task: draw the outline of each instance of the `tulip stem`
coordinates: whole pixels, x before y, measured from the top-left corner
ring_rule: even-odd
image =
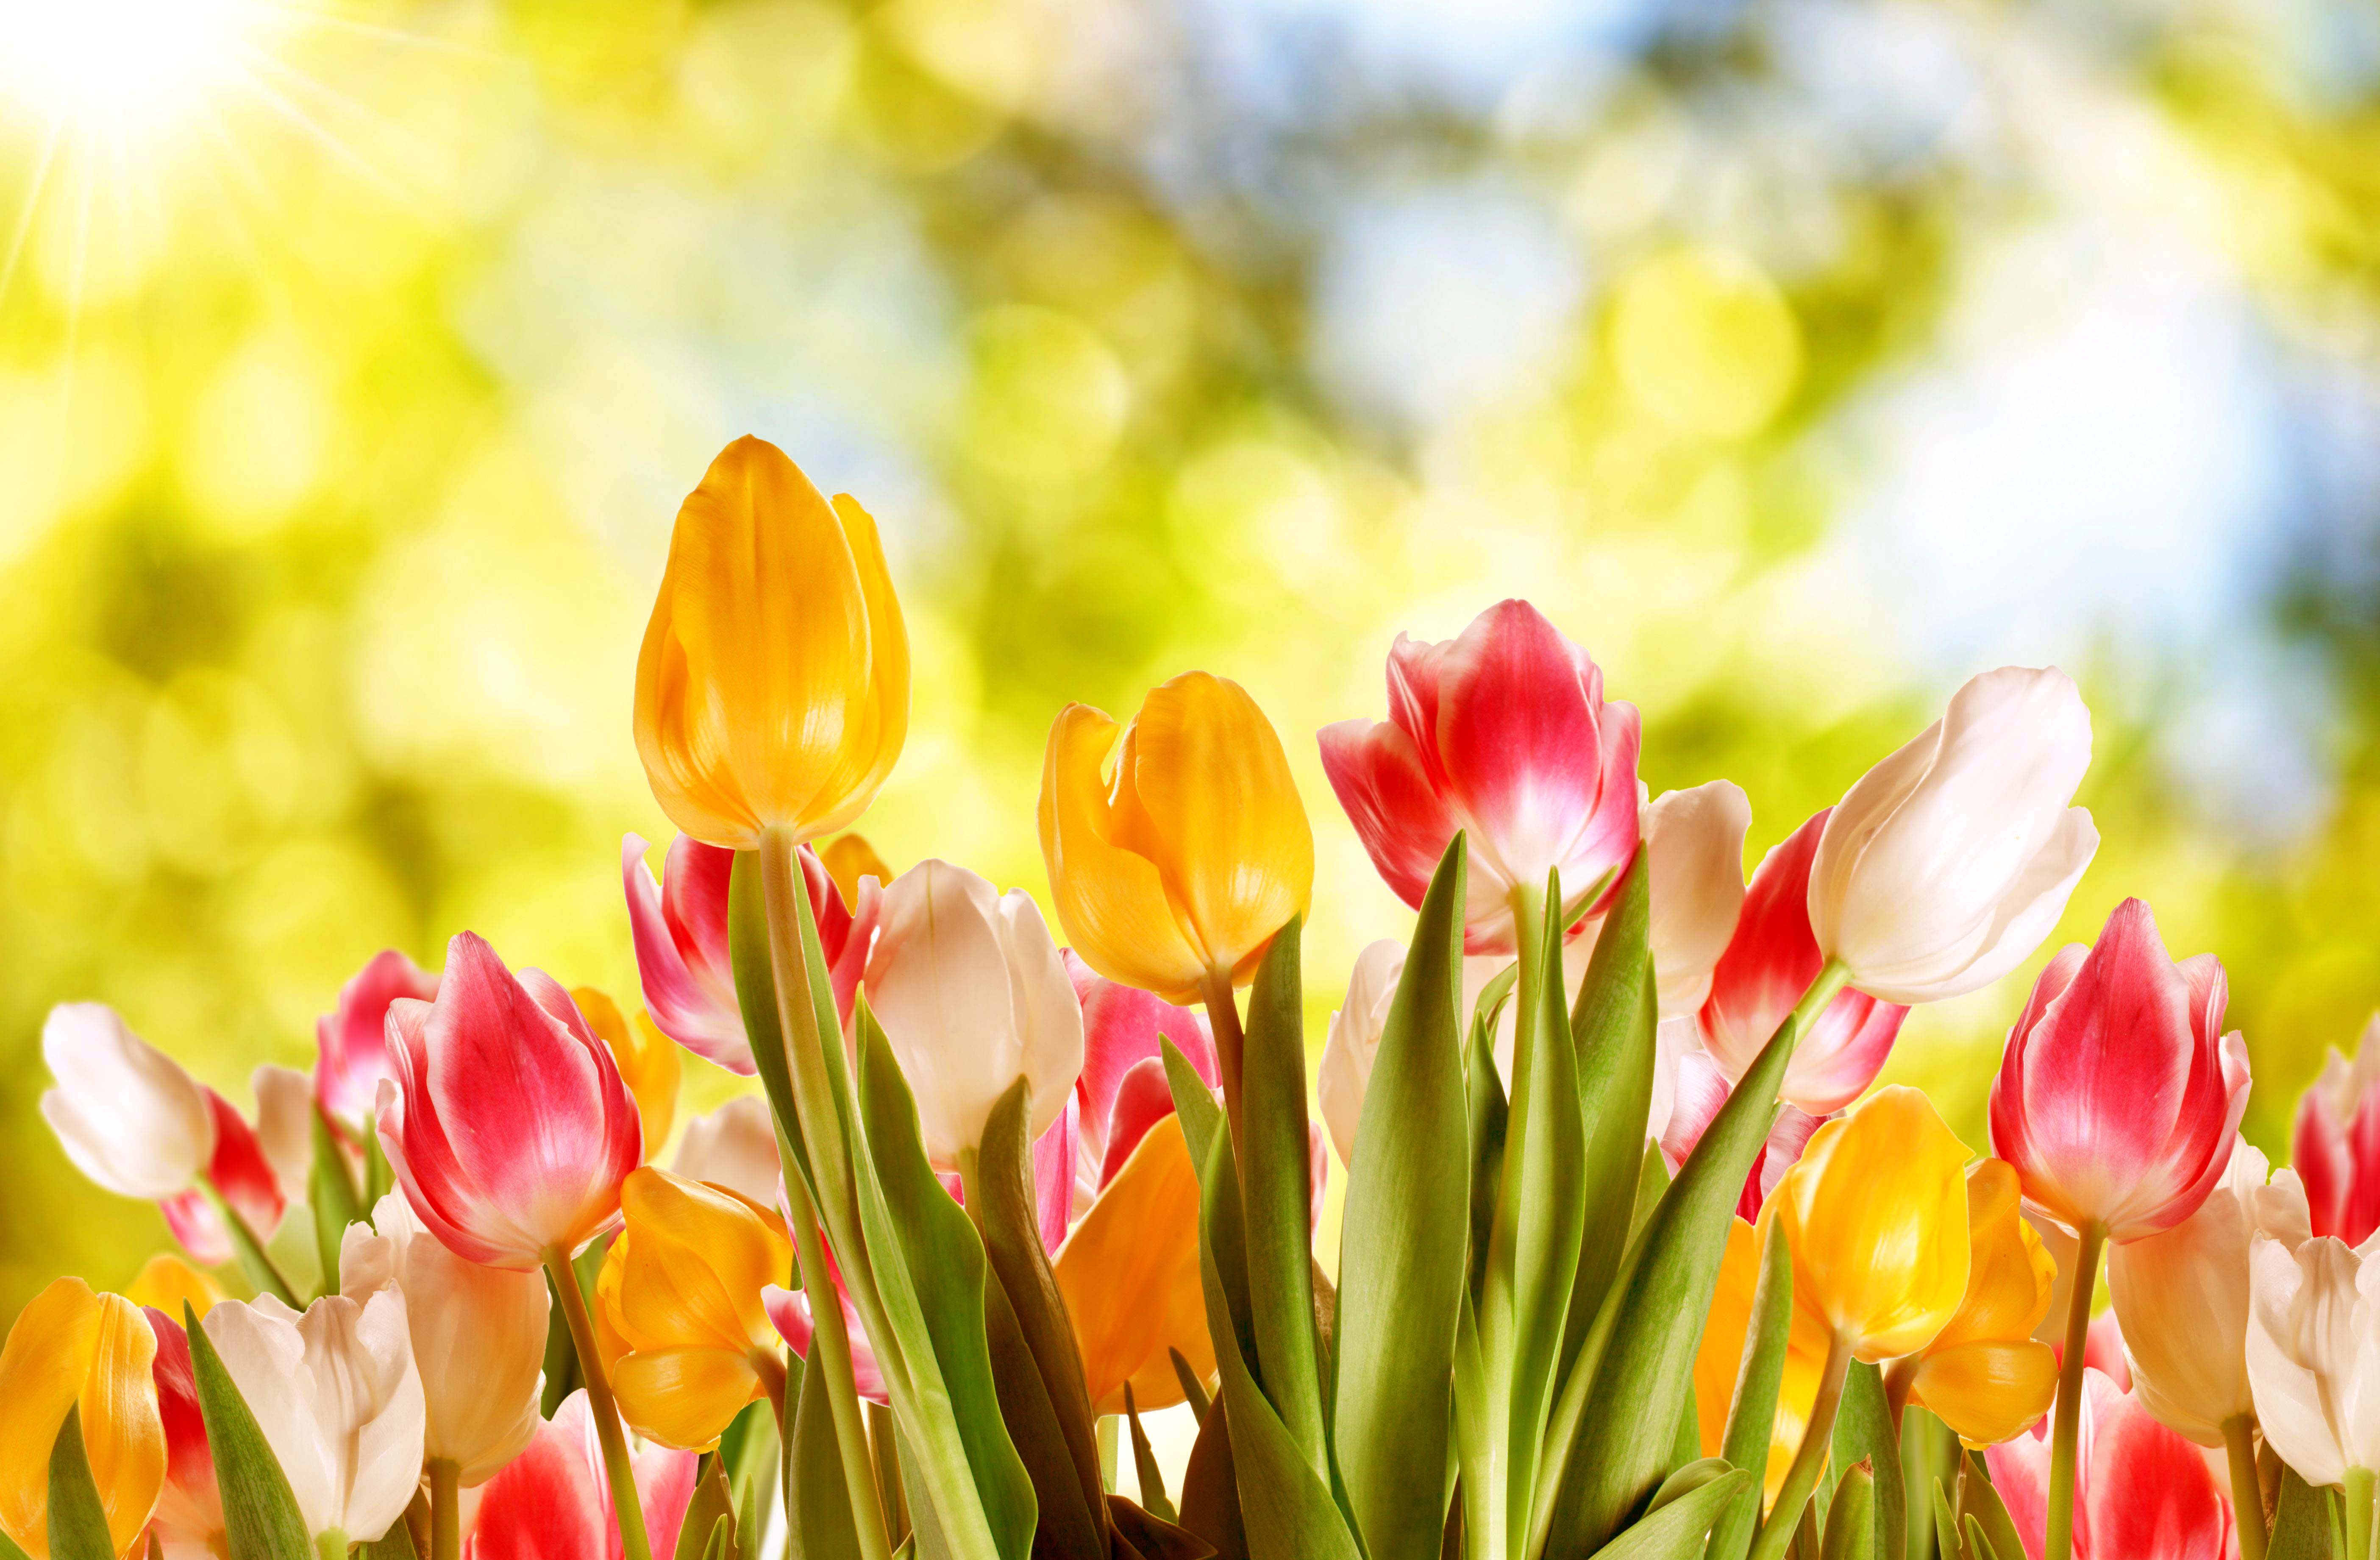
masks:
[[[201,1174],[199,1183],[227,1229],[244,1268],[260,1288],[294,1308],[302,1309],[306,1303],[270,1255],[263,1241],[211,1178]],[[322,1275],[324,1292],[335,1292],[339,1286],[339,1275],[334,1272]]]
[[[1230,1136],[1236,1153],[1241,1146],[1240,1103],[1245,1033],[1237,1005],[1232,973],[1228,969],[1209,969],[1201,980],[1200,992],[1213,1034]]]
[[[351,1542],[345,1532],[336,1529],[330,1529],[315,1536],[315,1548],[319,1560],[346,1560]]]
[[[2344,1474],[2344,1520],[2348,1560],[2370,1560],[2374,1512],[2374,1475],[2373,1470],[2351,1467]]]
[[[433,1458],[428,1462],[431,1536],[431,1560],[458,1560],[460,1553],[459,1465],[451,1458]]]
[[[1818,1388],[1798,1448],[1766,1521],[1758,1530],[1749,1553],[1749,1560],[1779,1560],[1796,1533],[1827,1458],[1838,1410],[1852,1357],[1850,1341],[1839,1334],[1830,1338]]]
[[[807,1185],[792,1165],[788,1143],[780,1132],[780,1150],[786,1162],[783,1181],[793,1230],[798,1273],[814,1326],[808,1364],[822,1371],[840,1460],[862,1560],[889,1560],[891,1544],[857,1393],[847,1328]],[[789,1432],[783,1444],[793,1445]]]
[[[598,1347],[585,1298],[567,1254],[556,1247],[545,1252],[544,1266],[568,1323],[596,1427],[626,1560],[652,1560],[623,1426]]]
[[[2226,1449],[2241,1560],[2265,1560],[2268,1544],[2253,1441],[2254,1420],[2244,1412],[2225,1420],[2221,1428]]]
[[[2100,1254],[2105,1242],[2106,1232],[2095,1225],[2087,1225],[2079,1231],[2079,1245],[2070,1293],[2062,1361],[2056,1401],[2050,1481],[2047,1497],[2046,1560],[2071,1560],[2076,1460],[2084,1362]]]

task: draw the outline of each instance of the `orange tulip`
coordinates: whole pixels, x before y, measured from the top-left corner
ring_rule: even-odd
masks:
[[[1151,1411],[1184,1400],[1167,1349],[1178,1349],[1203,1379],[1216,1367],[1205,1315],[1198,1251],[1199,1185],[1177,1116],[1168,1115],[1151,1127],[1057,1253],[1054,1271],[1081,1350],[1088,1395],[1098,1414],[1123,1413],[1127,1382],[1136,1408]]]
[[[1894,1380],[1909,1384],[1912,1401],[1932,1409],[1973,1447],[2005,1441],[2037,1420],[2052,1405],[2058,1367],[2054,1351],[2031,1336],[2050,1309],[2057,1267],[2039,1237],[2020,1214],[2021,1188],[2014,1167],[1996,1158],[1974,1164],[1967,1177],[1971,1258],[1967,1288],[1956,1314],[1924,1349],[1891,1367]]]
[[[165,1478],[166,1447],[152,1370],[156,1338],[141,1310],[121,1296],[95,1293],[79,1278],[63,1277],[51,1284],[19,1315],[0,1349],[0,1528],[33,1560],[48,1560],[48,1483],[52,1451],[70,1408],[79,1408],[85,1449],[115,1551],[123,1556],[137,1550]]]
[[[1712,1305],[1694,1366],[1700,1445],[1705,1456],[1720,1456],[1750,1324],[1767,1232],[1738,1217],[1732,1223]],[[1788,1347],[1765,1472],[1765,1499],[1775,1496],[1797,1450],[1815,1398],[1827,1352],[1827,1336],[1812,1316],[1796,1307],[1789,1331]]]
[[[642,1135],[643,1159],[650,1164],[664,1147],[672,1127],[682,1080],[682,1068],[678,1050],[639,1009],[632,1021],[610,996],[592,987],[577,987],[569,993],[591,1030],[608,1046],[637,1104]]]

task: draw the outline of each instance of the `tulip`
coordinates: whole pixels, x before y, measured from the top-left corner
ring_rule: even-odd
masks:
[[[819,854],[820,861],[844,901],[855,905],[860,899],[864,880],[872,877],[880,886],[890,882],[894,875],[880,855],[858,834],[845,834],[829,843]]]
[[[2051,1407],[2059,1369],[2056,1353],[2031,1335],[2051,1308],[2056,1265],[2039,1237],[2021,1216],[2021,1192],[2014,1171],[2005,1162],[1985,1159],[1967,1173],[1970,1260],[1967,1287],[1955,1315],[1921,1350],[1895,1363],[1887,1373],[1888,1392],[1931,1409],[1973,1447],[2008,1440],[2035,1423]]]
[[[1709,995],[1699,1011],[1699,1030],[1706,1047],[1731,1081],[1743,1076],[1822,971],[1825,962],[1808,920],[1810,868],[1830,812],[1822,810],[1767,855],[1750,881],[1732,935],[1711,972]],[[1802,1029],[1779,1092],[1785,1102],[1820,1117],[1841,1109],[1863,1093],[1884,1064],[1908,1009],[1847,987],[1834,995],[1815,1018]]]
[[[734,1099],[715,1111],[690,1120],[670,1167],[678,1177],[714,1185],[767,1208],[776,1206],[783,1200],[774,1120],[763,1097],[747,1095]]]
[[[386,1018],[391,1004],[400,998],[431,1002],[438,994],[439,976],[423,971],[400,951],[385,950],[376,956],[341,989],[335,1011],[317,1020],[318,1058],[315,1072],[315,1091],[323,1109],[341,1123],[366,1123],[375,1111],[380,1080],[396,1077],[386,1037]]]
[[[2082,1560],[2236,1560],[2230,1505],[2200,1451],[2157,1420],[2104,1373],[2091,1369],[2082,1376],[2080,1415],[2089,1428],[2079,1479],[2072,1534],[2073,1553]],[[1985,1456],[1992,1481],[2033,1560],[2045,1554],[2051,1472],[2046,1444],[2026,1436],[1990,1447]]]
[[[1387,662],[1389,720],[1339,722],[1319,733],[1324,770],[1381,876],[1407,904],[1418,907],[1440,858],[1458,830],[1469,840],[1465,941],[1472,953],[1512,952],[1517,948],[1515,895],[1536,892],[1557,868],[1564,889],[1564,924],[1600,908],[1617,885],[1640,840],[1636,766],[1642,723],[1633,705],[1604,701],[1601,669],[1524,601],[1508,600],[1478,615],[1455,640],[1425,644],[1399,635]]]
[[[163,1253],[151,1257],[124,1292],[126,1298],[140,1307],[160,1310],[170,1317],[181,1315],[186,1305],[201,1317],[215,1304],[227,1298],[221,1286],[212,1277],[174,1255]]]
[[[528,1449],[486,1485],[469,1536],[469,1560],[623,1560],[625,1547],[612,1517],[612,1493],[587,1394],[577,1391],[564,1400],[551,1421],[539,1428]],[[654,1446],[634,1458],[632,1478],[662,1553],[674,1553],[694,1490],[699,1459],[694,1454]]]
[[[1317,1082],[1318,1104],[1342,1163],[1350,1167],[1362,1108],[1381,1035],[1403,968],[1407,950],[1398,943],[1384,939],[1366,945],[1357,957],[1343,1005],[1330,1016]]]
[[[2020,964],[2050,931],[2096,848],[2097,835],[2086,810],[2067,806],[2090,761],[2090,718],[2070,679],[2056,669],[2004,668],[1971,678],[1953,697],[1943,718],[1857,781],[1828,818],[1810,868],[1809,920],[1823,957],[1844,968],[1851,985],[1882,1001],[1908,1005],[1946,999],[1986,985]]]
[[[2332,1049],[2321,1075],[2301,1098],[2293,1135],[2292,1161],[2303,1181],[2313,1234],[2332,1237],[2360,1246],[2380,1225],[2380,1015],[2375,1015],[2364,1030],[2352,1063]]]
[[[1081,1008],[1084,1032],[1084,1063],[1075,1086],[1077,1130],[1072,1214],[1086,1213],[1099,1191],[1111,1184],[1148,1129],[1174,1108],[1171,1089],[1161,1058],[1160,1041],[1171,1041],[1211,1091],[1220,1083],[1210,1024],[1203,1014],[1099,976],[1070,948],[1061,954]]]
[[[1658,1143],[1672,1174],[1680,1170],[1733,1091],[1718,1063],[1701,1051],[1686,1051],[1677,1057],[1672,1073],[1673,1102]],[[1789,1103],[1779,1105],[1768,1137],[1749,1173],[1736,1210],[1740,1217],[1756,1220],[1766,1201],[1798,1160],[1822,1120]]]
[[[623,1187],[624,1227],[607,1252],[596,1284],[597,1313],[609,1372],[625,1418],[640,1432],[665,1444],[695,1451],[710,1450],[736,1413],[765,1392],[781,1408],[785,1375],[762,1294],[791,1272],[795,1251],[779,1215],[734,1193],[647,1167],[633,1173]]]
[[[642,1011],[632,1021],[608,995],[593,987],[573,988],[569,995],[592,1031],[608,1046],[623,1079],[637,1104],[644,1154],[648,1159],[657,1154],[667,1140],[674,1120],[682,1078],[679,1054]]]
[[[671,843],[659,884],[645,863],[646,841],[631,833],[623,839],[623,874],[643,997],[658,1029],[680,1044],[732,1072],[749,1077],[756,1071],[734,982],[728,932],[729,895],[734,852],[682,834]],[[874,932],[876,890],[866,884],[845,894],[812,850],[798,852],[839,1014],[847,1023]]]
[[[319,1298],[301,1314],[270,1296],[216,1306],[201,1323],[287,1478],[309,1532],[376,1542],[401,1516],[419,1485],[424,1461],[425,1402],[422,1380],[416,1367],[403,1293],[388,1286],[359,1299],[342,1294]]]
[[[111,1007],[87,1003],[53,1007],[42,1030],[42,1055],[59,1086],[42,1095],[41,1110],[76,1167],[101,1188],[128,1197],[159,1201],[184,1193],[204,1174],[214,1152],[217,1117],[207,1091],[174,1061],[133,1034]]]
[[[2369,1530],[2373,1474],[2380,1469],[2380,1262],[2372,1261],[2333,1237],[2308,1237],[2292,1250],[2285,1241],[2259,1233],[2251,1241],[2251,1297],[2244,1352],[2254,1409],[2267,1444],[2311,1485],[2348,1485],[2350,1526],[2357,1525],[2357,1484],[2361,1483],[2361,1525]]]
[[[1030,896],[1019,888],[1003,896],[978,875],[939,860],[928,860],[897,877],[883,891],[879,935],[868,961],[865,984],[871,1008],[914,1091],[929,1160],[942,1170],[957,1169],[974,1155],[993,1106],[1020,1075],[1030,1087],[1029,1133],[1037,1139],[1059,1119],[1084,1060],[1082,1011],[1059,954]]]
[[[1218,993],[1249,981],[1275,932],[1308,905],[1313,873],[1312,835],[1277,736],[1257,705],[1235,682],[1191,672],[1152,689],[1133,722],[1122,728],[1100,711],[1076,703],[1062,712],[1050,734],[1038,806],[1038,830],[1060,921],[1082,959],[1103,977],[1178,1002],[1205,996],[1213,1014]]]
[[[249,1228],[260,1243],[270,1239],[277,1229],[290,1200],[277,1169],[267,1155],[261,1137],[227,1100],[210,1088],[204,1091],[214,1127],[214,1148],[200,1178]],[[232,1261],[237,1250],[223,1214],[206,1190],[191,1187],[159,1202],[169,1229],[187,1249],[208,1266]]]
[[[183,1327],[165,1310],[150,1307],[143,1313],[156,1343],[152,1371],[164,1445],[164,1477],[152,1512],[152,1530],[171,1560],[227,1553],[228,1542],[219,1487],[198,1395],[188,1341]],[[192,1307],[203,1316],[205,1308]]]
[[[803,840],[844,828],[869,804],[890,772],[905,738],[909,687],[908,641],[872,518],[846,494],[829,504],[782,450],[749,436],[727,445],[678,512],[663,579],[638,660],[635,703],[635,739],[656,799],[679,830],[716,847],[753,849],[771,828]]]
[[[1081,1349],[1087,1386],[1095,1413],[1122,1413],[1128,1384],[1135,1406],[1147,1412],[1184,1400],[1168,1350],[1178,1350],[1202,1378],[1216,1368],[1200,1282],[1197,1230],[1199,1183],[1177,1117],[1169,1115],[1151,1126],[1057,1254],[1053,1269]]]
[[[1643,810],[1641,825],[1648,866],[1649,943],[1653,949],[1660,1008],[1664,1017],[1697,1013],[1709,996],[1715,967],[1735,933],[1747,894],[1742,866],[1743,843],[1750,824],[1750,804],[1739,786],[1722,780],[1665,794]]]
[[[156,1342],[140,1310],[120,1296],[96,1294],[79,1278],[55,1280],[19,1313],[0,1350],[0,1530],[33,1560],[47,1560],[49,1474],[52,1452],[70,1410],[78,1410],[86,1454],[116,1554],[129,1554],[139,1542],[165,1478],[166,1446],[152,1373]]]
[[[1720,1456],[1752,1318],[1767,1230],[1738,1217],[1731,1224],[1714,1297],[1694,1366],[1699,1442],[1704,1456]],[[1803,1435],[1823,1374],[1828,1339],[1813,1314],[1797,1308],[1791,1318],[1777,1409],[1764,1474],[1764,1500],[1773,1500],[1780,1490]]]

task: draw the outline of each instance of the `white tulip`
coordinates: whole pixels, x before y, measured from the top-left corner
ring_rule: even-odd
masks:
[[[205,1170],[213,1153],[216,1128],[206,1091],[179,1065],[133,1034],[111,1007],[82,1002],[53,1007],[42,1030],[42,1054],[58,1085],[42,1096],[41,1109],[72,1163],[98,1186],[125,1196],[157,1201],[187,1191]]]
[[[1355,962],[1343,1005],[1330,1016],[1318,1079],[1318,1104],[1342,1164],[1350,1167],[1362,1106],[1381,1036],[1406,957],[1405,946],[1384,939],[1365,946]],[[1469,1016],[1467,1009],[1457,1016],[1467,1028]]]
[[[526,1446],[538,1427],[549,1315],[548,1292],[542,1274],[485,1267],[456,1256],[426,1229],[401,1194],[390,1193],[373,1210],[373,1225],[351,1224],[345,1234],[340,1255],[341,1292],[360,1303],[391,1287],[400,1292],[425,1406],[424,1456],[457,1465],[460,1484],[473,1487],[493,1475]]]
[[[670,1169],[683,1177],[727,1188],[765,1207],[779,1207],[783,1204],[782,1170],[773,1121],[767,1101],[759,1095],[739,1096],[714,1111],[688,1121]]]
[[[1643,828],[1649,877],[1649,932],[1661,1011],[1665,1018],[1694,1014],[1709,995],[1714,967],[1733,935],[1746,892],[1742,853],[1752,816],[1747,797],[1734,783],[1719,779],[1687,790],[1667,792],[1644,810]]]
[[[2236,1142],[2224,1179],[2193,1215],[2170,1230],[2111,1248],[2107,1260],[2109,1288],[2131,1362],[2133,1390],[2148,1412],[2176,1432],[2204,1446],[2222,1445],[2224,1422],[2254,1413],[2246,1355],[2251,1303],[2251,1245],[2260,1234],[2287,1252],[2311,1237],[2305,1195],[2292,1170],[2269,1177],[2266,1157],[2243,1140]]]
[[[2252,1241],[2250,1311],[2245,1358],[2255,1412],[2266,1441],[2306,1481],[2316,1486],[2340,1484],[2348,1469],[2380,1469],[2380,1267],[2334,1237],[2310,1237],[2292,1250],[2282,1241],[2259,1233]]]
[[[425,1409],[422,1383],[415,1364],[403,1294],[391,1286],[360,1300],[338,1294],[315,1300],[301,1315],[272,1297],[217,1304],[201,1322],[287,1478],[302,1517],[314,1536],[334,1531],[358,1542],[377,1542],[400,1517],[419,1488],[423,1464]]]
[[[1972,677],[1953,697],[1943,718],[1860,778],[1832,812],[1813,861],[1808,901],[1812,927],[1822,952],[1849,967],[1852,986],[1881,1000],[1910,1005],[1944,999],[1980,988],[2015,968],[2048,935],[2098,844],[2088,811],[2067,805],[2089,763],[2090,717],[2071,680],[2059,670],[2009,667]]]
[[[1083,1027],[1079,1002],[1044,920],[1030,896],[1019,888],[1002,896],[985,878],[931,859],[897,876],[882,891],[879,933],[863,976],[867,997],[916,1096],[928,1156],[938,1169],[956,1169],[961,1154],[977,1149],[992,1107],[1021,1075],[1030,1085],[1030,1135],[1037,1139],[1060,1117],[1083,1062]]]
[[[296,1202],[307,1200],[312,1156],[313,1081],[307,1073],[270,1065],[257,1067],[250,1079],[257,1104],[256,1131],[260,1146],[287,1201]]]

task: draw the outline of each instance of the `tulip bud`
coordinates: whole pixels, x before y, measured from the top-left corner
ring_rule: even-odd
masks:
[[[569,995],[597,1037],[605,1042],[638,1106],[644,1153],[649,1161],[665,1146],[673,1124],[683,1075],[678,1051],[642,1011],[632,1019],[605,993],[594,987],[573,987]]]
[[[606,1255],[596,1283],[596,1304],[607,1368],[624,1418],[639,1432],[666,1444],[696,1451],[710,1450],[736,1413],[769,1388],[782,1394],[783,1371],[761,1293],[791,1274],[795,1254],[783,1223],[775,1213],[735,1194],[648,1167],[635,1172],[623,1186],[624,1227]]]
[[[690,1120],[670,1168],[679,1178],[712,1184],[767,1208],[783,1202],[782,1170],[773,1120],[765,1098],[748,1095],[734,1099],[715,1111]]]
[[[2055,1283],[2055,1264],[2039,1237],[2021,1216],[2021,1191],[2012,1167],[1996,1159],[1975,1164],[1967,1176],[1970,1262],[1967,1286],[1956,1314],[1925,1347],[1893,1369],[1909,1372],[1912,1400],[1943,1419],[1972,1447],[2005,1441],[2034,1424],[2049,1408],[2056,1393],[2058,1360],[2052,1349],[2030,1336],[2048,1313]]]
[[[828,505],[798,468],[775,446],[747,436],[726,446],[679,510],[662,582],[638,660],[635,705],[636,741],[656,799],[678,829],[717,847],[755,848],[766,829],[785,829],[800,841],[843,829],[868,806],[892,769],[905,737],[910,681],[907,638],[872,518],[847,494]]]
[[[1038,807],[1039,835],[1060,922],[1086,963],[1110,979],[1176,1001],[1192,1001],[1219,979],[1245,983],[1278,930],[1308,907],[1313,871],[1312,835],[1276,733],[1239,685],[1204,673],[1189,673],[1152,689],[1132,724],[1121,728],[1101,712],[1078,703],[1062,710],[1050,735]]]
[[[2095,1369],[2085,1369],[2079,1409],[2081,1429],[2075,1474],[2072,1552],[2075,1560],[2225,1560],[2237,1553],[2231,1504],[2213,1466],[2190,1442],[2156,1421],[2110,1377]],[[2021,1435],[1989,1449],[1985,1456],[1993,1484],[2030,1555],[2042,1554],[2046,1537],[2052,1442]]]
[[[99,1004],[63,1004],[52,1009],[43,1028],[42,1055],[59,1086],[42,1095],[41,1109],[75,1166],[98,1186],[120,1195],[157,1201],[188,1189],[208,1165],[215,1149],[215,1115],[207,1091],[178,1065],[132,1033],[114,1010]]]
[[[1029,1134],[1037,1139],[1061,1116],[1083,1061],[1083,1016],[1064,967],[1031,896],[1019,888],[1002,895],[980,876],[940,860],[927,860],[894,879],[881,896],[880,927],[864,978],[868,1002],[916,1096],[928,1157],[939,1169],[953,1170],[978,1144],[993,1106],[1020,1075],[1031,1085]]]
[[[2169,1229],[2194,1212],[2222,1177],[2251,1084],[2244,1045],[2238,1032],[2220,1032],[2228,986],[2220,961],[2206,954],[2177,964],[2168,957],[2147,904],[2131,898],[2119,907],[2091,949],[2070,945],[2048,963],[2010,1035],[1991,1092],[1990,1123],[1995,1152],[2017,1167],[2028,1204],[2078,1232],[2095,1226],[2119,1243]]]
[[[2352,1063],[2331,1048],[2322,1073],[2301,1097],[2293,1136],[2292,1161],[2303,1181],[2313,1234],[2333,1237],[2360,1246],[2380,1225],[2380,1015],[2375,1015],[2364,1030]]]
[[[2339,1485],[2348,1469],[2380,1469],[2380,1417],[2371,1407],[2380,1400],[2380,1262],[2372,1262],[2335,1237],[2308,1237],[2292,1250],[2285,1241],[2259,1233],[2251,1238],[2251,1299],[2245,1346],[2246,1366],[2255,1414],[2267,1444],[2311,1485]]]
[[[0,1350],[0,1529],[33,1560],[46,1560],[51,1553],[48,1533],[49,1471],[53,1449],[70,1409],[78,1409],[85,1451],[116,1554],[130,1553],[151,1516],[165,1477],[166,1450],[152,1373],[156,1340],[140,1310],[120,1296],[96,1294],[79,1279],[64,1276],[52,1283],[19,1313]]]
[[[1167,1350],[1179,1350],[1199,1376],[1212,1376],[1215,1365],[1201,1286],[1198,1249],[1198,1182],[1177,1116],[1166,1116],[1150,1127],[1060,1249],[1052,1265],[1082,1354],[1087,1388],[1096,1414],[1122,1413],[1128,1383],[1136,1407],[1147,1411],[1181,1402],[1184,1396]]]
[[[380,1080],[396,1077],[386,1037],[386,1018],[391,1004],[398,998],[431,1001],[438,994],[439,976],[422,970],[398,950],[386,950],[373,957],[341,990],[335,1012],[317,1019],[318,1059],[315,1070],[315,1091],[323,1109],[343,1123],[367,1122],[375,1111]]]
[[[1741,787],[1722,779],[1689,789],[1668,792],[1642,810],[1642,830],[1648,869],[1649,943],[1652,948],[1662,1016],[1695,1014],[1709,996],[1715,966],[1734,935],[1746,899],[1742,851],[1750,823],[1750,804]]]
[[[586,1393],[582,1388],[562,1401],[551,1420],[540,1427],[528,1448],[483,1487],[464,1552],[475,1560],[619,1560],[622,1548],[606,1470]],[[700,1458],[691,1453],[651,1445],[633,1456],[632,1475],[650,1548],[655,1555],[674,1555],[695,1489]]]
[[[1955,693],[1943,718],[1865,774],[1831,812],[1810,868],[1809,917],[1821,954],[1848,967],[1851,985],[1883,1001],[1911,1005],[1941,1000],[1985,986],[2021,963],[2053,928],[2098,844],[2088,811],[2067,805],[2090,762],[2090,718],[2071,681],[2060,670],[2010,667],[1973,677]]]
[[[1637,763],[1642,722],[1633,705],[1604,701],[1601,669],[1527,603],[1511,599],[1480,614],[1455,640],[1427,644],[1399,635],[1388,662],[1388,721],[1342,721],[1319,733],[1324,771],[1385,882],[1409,905],[1418,907],[1439,859],[1458,829],[1469,838],[1465,945],[1472,954],[1514,951],[1514,891],[1542,885],[1557,868],[1565,896],[1564,923],[1597,910],[1616,888],[1639,840]]]
[[[606,1048],[558,983],[534,969],[514,976],[481,938],[465,932],[451,941],[446,969],[435,1004],[399,998],[390,1008],[389,1030],[398,1078],[382,1084],[378,1132],[397,1181],[422,1223],[459,1256],[488,1265],[525,1270],[540,1267],[549,1252],[573,1253],[617,1220],[619,1183],[640,1160],[641,1129],[637,1103]]]
[[[219,1555],[228,1552],[228,1536],[213,1460],[203,1420],[187,1333],[172,1313],[152,1307],[143,1311],[156,1344],[152,1373],[158,1404],[165,1453],[164,1474],[151,1520],[164,1554],[177,1560],[193,1554]],[[202,1317],[208,1307],[192,1307]]]
[[[289,1201],[278,1172],[267,1156],[260,1135],[227,1100],[212,1089],[203,1090],[214,1125],[214,1146],[202,1173],[204,1180],[237,1213],[260,1240],[269,1240],[278,1227]],[[223,1216],[206,1192],[194,1186],[161,1200],[160,1207],[169,1229],[188,1252],[209,1266],[232,1261],[236,1247]]]

